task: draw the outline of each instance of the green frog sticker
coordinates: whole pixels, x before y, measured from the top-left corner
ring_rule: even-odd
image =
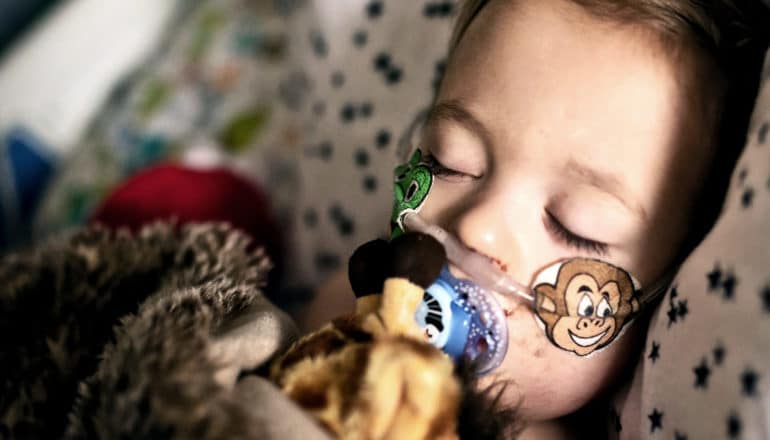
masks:
[[[409,212],[418,212],[424,203],[431,188],[433,181],[433,176],[428,165],[422,161],[422,153],[418,148],[413,154],[408,163],[400,165],[395,168],[394,202],[391,220],[391,238],[396,238],[404,233],[404,228],[401,220],[404,213]]]

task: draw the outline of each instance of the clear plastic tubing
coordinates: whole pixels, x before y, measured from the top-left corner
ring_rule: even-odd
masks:
[[[442,228],[427,222],[415,212],[407,212],[402,215],[402,224],[409,230],[424,233],[432,236],[443,245],[447,253],[448,260],[469,276],[479,285],[506,297],[514,299],[525,304],[529,307],[534,307],[534,296],[529,288],[517,282],[493,264],[485,257],[469,249],[461,243],[457,239]]]

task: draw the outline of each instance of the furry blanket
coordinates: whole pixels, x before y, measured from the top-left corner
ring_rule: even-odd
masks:
[[[178,228],[160,223],[133,235],[96,228],[85,229],[66,239],[47,243],[36,249],[0,258],[0,438],[159,438],[280,438],[290,432],[301,432],[306,439],[326,437],[307,417],[283,398],[270,384],[259,380],[238,380],[239,373],[256,368],[296,338],[296,331],[288,317],[278,310],[260,293],[271,263],[261,250],[249,250],[247,237],[220,225],[195,225]],[[281,413],[291,426],[283,426],[271,412]]]

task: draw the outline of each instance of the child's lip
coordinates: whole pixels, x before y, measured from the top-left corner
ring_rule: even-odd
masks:
[[[492,290],[490,292],[497,302],[500,307],[507,318],[515,314],[518,308],[522,306],[520,302]],[[455,276],[468,279],[467,275],[458,268],[456,266],[450,265],[450,271]]]
[[[508,297],[493,291],[494,295],[502,309],[506,317],[507,318],[513,315],[520,304]],[[468,245],[469,249],[487,259],[499,269],[505,273],[508,273],[508,265],[499,259],[484,253]]]
[[[499,269],[505,273],[508,273],[508,265],[501,260],[484,253],[468,245],[469,250],[470,250],[486,258]]]
[[[506,318],[510,317],[515,314],[517,308],[522,305],[517,302],[513,301],[509,298],[494,292],[494,295],[503,310],[504,314],[505,314]]]

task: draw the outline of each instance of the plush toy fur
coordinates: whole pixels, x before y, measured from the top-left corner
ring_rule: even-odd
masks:
[[[133,235],[89,227],[68,238],[47,243],[35,249],[0,258],[0,438],[138,438],[253,439],[288,438],[270,429],[277,423],[264,415],[276,396],[248,400],[243,390],[250,373],[284,350],[296,336],[289,320],[266,300],[260,290],[271,263],[261,250],[250,251],[247,237],[220,225],[191,225],[180,228],[160,223]],[[343,423],[329,428],[372,433],[368,438],[437,438],[432,434],[470,438],[509,438],[513,412],[497,405],[498,387],[488,392],[476,391],[470,369],[458,375],[440,352],[416,340],[407,325],[390,335],[391,322],[405,322],[401,316],[386,313],[388,294],[381,301],[374,297],[361,300],[361,312],[355,318],[336,320],[325,333],[297,344],[305,350],[295,361],[316,350],[327,352],[321,363],[306,359],[303,374],[283,378],[293,386],[286,389],[305,409],[333,403],[326,419]],[[285,406],[286,425],[301,425],[305,414]],[[312,389],[337,389],[325,403],[325,395]],[[302,439],[324,437],[320,431]],[[365,323],[361,316],[378,317]],[[291,353],[281,358],[288,365]],[[423,377],[415,372],[430,371]]]
[[[91,227],[65,240],[49,243],[26,253],[8,255],[0,261],[0,340],[3,344],[0,353],[0,438],[263,438],[263,422],[255,422],[234,396],[232,384],[238,372],[261,364],[264,352],[272,353],[290,342],[290,332],[275,341],[276,347],[244,347],[236,352],[221,335],[241,319],[254,311],[272,307],[259,291],[271,264],[261,250],[249,251],[247,237],[218,225],[195,225],[177,229],[169,225],[154,225],[134,236]],[[274,331],[283,321],[261,320]]]
[[[451,359],[426,341],[423,330],[417,325],[414,317],[426,287],[436,279],[446,260],[443,247],[431,237],[421,234],[401,235],[390,244],[380,240],[365,244],[356,251],[350,261],[350,280],[358,298],[356,314],[336,320],[294,344],[272,367],[271,378],[294,400],[318,419],[328,430],[341,439],[414,440],[472,438],[510,438],[516,431],[513,410],[503,408],[499,403],[501,387],[478,391],[472,369],[466,366],[461,375],[456,373]]]

